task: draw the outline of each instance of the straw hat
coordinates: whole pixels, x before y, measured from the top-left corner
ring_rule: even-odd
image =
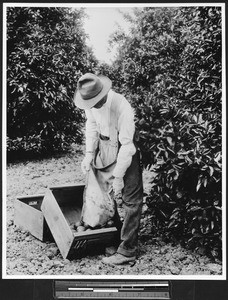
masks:
[[[96,105],[109,91],[112,85],[112,84],[111,80],[107,77],[103,75],[97,75],[90,73],[85,73],[78,81],[77,86],[77,90],[75,91],[74,98],[74,102],[76,106],[82,109],[89,109]]]

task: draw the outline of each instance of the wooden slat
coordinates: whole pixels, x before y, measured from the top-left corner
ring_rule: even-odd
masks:
[[[17,197],[18,200],[22,200],[26,202],[26,200],[34,200],[39,198],[43,198],[45,194],[36,194],[32,195],[21,195],[17,196]]]
[[[77,183],[75,184],[71,185],[73,184],[66,185],[68,184],[64,185],[58,186],[49,186],[50,191],[51,190],[56,189],[73,189],[71,188],[75,189],[75,187],[79,187],[84,188],[85,186],[86,185],[81,183]]]
[[[31,234],[37,238],[42,241],[44,240],[43,232],[44,226],[44,220],[42,212],[27,204],[19,200],[15,200],[14,209],[14,224],[19,227],[30,232]],[[30,200],[35,200],[36,197],[31,197],[26,198]]]
[[[73,240],[74,239],[73,234],[55,198],[53,195],[51,190],[47,190],[45,194],[44,199],[41,206],[41,209],[48,225],[50,230],[59,249],[61,254],[65,258],[67,257]]]
[[[77,240],[95,238],[104,238],[105,236],[109,236],[111,233],[111,235],[117,233],[117,229],[115,227],[111,227],[109,228],[104,228],[89,230],[85,231],[81,233],[75,233],[74,235]]]

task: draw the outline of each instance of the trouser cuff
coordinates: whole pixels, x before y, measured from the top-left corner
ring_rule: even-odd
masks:
[[[138,251],[134,250],[129,250],[123,249],[120,245],[117,250],[117,253],[121,254],[127,257],[129,257],[136,256],[136,252]]]

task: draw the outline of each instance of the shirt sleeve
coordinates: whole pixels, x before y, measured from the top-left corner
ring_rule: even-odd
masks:
[[[87,118],[85,127],[86,147],[86,152],[92,152],[94,153],[97,141],[98,141],[98,136],[97,125],[95,119],[92,114],[92,112],[88,109],[89,110],[85,110],[86,118]]]
[[[136,149],[134,143],[133,144],[133,139],[135,131],[134,112],[131,106],[127,100],[123,97],[123,101],[121,101],[121,104],[119,109],[120,113],[118,120],[118,127],[120,147],[117,158],[117,162],[115,167],[113,171],[113,176],[116,177],[123,177],[125,174],[132,161],[132,156],[136,153]]]

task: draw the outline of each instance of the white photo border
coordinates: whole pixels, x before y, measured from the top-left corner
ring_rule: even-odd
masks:
[[[89,279],[93,278],[98,279],[142,279],[177,280],[226,280],[226,215],[226,62],[225,21],[225,3],[175,3],[57,3],[15,3],[3,3],[3,47],[2,51],[3,55],[2,98],[2,106],[3,110],[2,121],[2,193],[3,197],[2,206],[2,279]],[[6,247],[6,200],[7,191],[6,189],[7,177],[6,168],[7,170],[6,157],[6,129],[7,121],[6,110],[7,112],[6,101],[7,96],[6,89],[6,68],[7,70],[6,61],[7,52],[6,47],[6,28],[7,24],[6,15],[6,11],[8,7],[73,7],[78,8],[82,7],[111,8],[144,7],[186,7],[188,6],[198,6],[221,7],[222,15],[222,42],[222,162],[223,166],[222,171],[222,241],[222,275],[147,275],[143,276],[139,275],[94,275],[96,276],[88,275],[7,275],[6,254],[7,256]]]

